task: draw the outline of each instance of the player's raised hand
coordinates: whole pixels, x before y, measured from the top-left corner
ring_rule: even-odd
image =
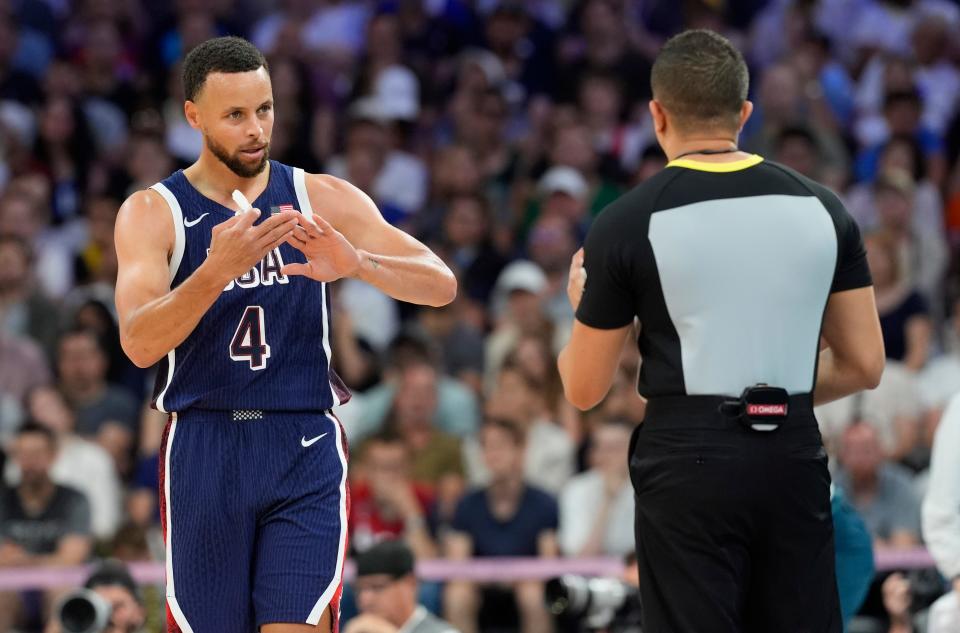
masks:
[[[287,211],[273,215],[258,225],[252,225],[260,215],[260,210],[254,209],[250,211],[240,213],[213,228],[209,252],[207,260],[212,270],[222,277],[224,284],[245,274],[263,258],[265,254],[285,241],[292,233],[297,224],[299,213]]]
[[[287,275],[302,275],[321,282],[329,282],[352,275],[359,269],[362,261],[361,254],[346,238],[323,218],[314,213],[312,223],[304,219],[288,238],[286,242],[303,253],[308,260],[306,264],[295,263],[284,265],[280,272]]]

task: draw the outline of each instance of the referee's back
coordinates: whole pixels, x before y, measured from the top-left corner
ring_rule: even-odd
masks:
[[[642,325],[638,341],[643,360],[638,389],[646,397],[685,395],[739,395],[746,386],[762,383],[779,386],[796,395],[813,391],[823,315],[830,293],[871,285],[858,228],[831,191],[785,167],[754,156],[734,162],[717,163],[681,158],[606,208],[592,226],[584,249],[589,276],[576,319],[586,325],[607,330],[631,323],[636,314]]]
[[[645,418],[631,438],[628,466],[636,500],[635,527],[644,633],[842,632],[835,574],[829,469],[813,406],[876,385],[883,367],[883,346],[870,275],[859,230],[834,193],[791,170],[738,149],[738,135],[753,109],[748,99],[748,70],[740,53],[723,37],[707,31],[688,31],[668,40],[653,65],[650,109],[658,141],[670,160],[666,168],[601,211],[590,230],[583,250],[573,257],[568,293],[577,319],[557,362],[567,398],[582,410],[594,406],[610,388],[624,343],[639,319],[638,344],[643,358],[638,391],[648,399]]]

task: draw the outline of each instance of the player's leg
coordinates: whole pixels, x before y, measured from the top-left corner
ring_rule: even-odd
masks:
[[[248,478],[236,426],[226,418],[199,419],[201,414],[192,413],[168,423],[161,449],[160,501],[167,552],[166,575],[167,629],[169,633],[251,633],[255,630],[252,615],[250,576],[255,520],[249,486],[245,484]]]
[[[261,461],[265,479],[272,482],[272,501],[268,499],[260,518],[256,539],[256,561],[253,573],[253,600],[256,621],[262,631],[275,633],[319,630],[336,632],[338,627],[343,565],[346,557],[349,504],[347,481],[347,446],[342,428],[334,418],[319,414],[276,414],[261,427],[265,431],[260,441]]]

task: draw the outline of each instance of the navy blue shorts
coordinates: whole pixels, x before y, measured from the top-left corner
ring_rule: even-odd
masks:
[[[316,624],[329,605],[336,630],[346,549],[349,506],[346,439],[339,421],[330,414],[298,412],[243,412],[190,410],[172,414],[165,429],[160,456],[160,501],[166,546],[167,610],[169,633],[255,633],[260,625],[282,622]]]

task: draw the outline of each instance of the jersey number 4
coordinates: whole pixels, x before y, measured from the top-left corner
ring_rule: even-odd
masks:
[[[262,306],[247,306],[230,343],[230,356],[233,361],[247,361],[251,370],[260,370],[266,368],[266,362],[270,355],[270,346],[266,343],[264,313]]]

